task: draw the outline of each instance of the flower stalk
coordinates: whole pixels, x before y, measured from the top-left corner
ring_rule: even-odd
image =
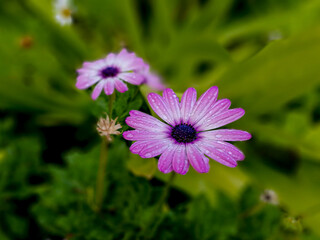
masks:
[[[97,176],[96,189],[96,211],[99,212],[101,211],[103,201],[105,193],[105,184],[106,168],[108,157],[108,149],[109,145],[112,140],[111,135],[118,135],[121,133],[117,130],[122,127],[120,124],[116,124],[117,118],[114,120],[107,115],[105,119],[101,117],[97,125],[97,130],[102,137],[101,149],[100,154],[99,164]],[[115,94],[113,93],[109,98],[109,108],[110,116],[112,116],[113,103],[115,99]]]
[[[101,211],[102,203],[104,198],[105,190],[105,183],[104,185],[106,173],[106,168],[108,156],[108,149],[109,143],[106,138],[103,138],[102,140],[101,147],[99,163],[98,171],[97,175],[96,190],[96,211],[99,212]]]

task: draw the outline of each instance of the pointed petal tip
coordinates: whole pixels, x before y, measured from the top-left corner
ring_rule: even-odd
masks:
[[[217,91],[220,89],[216,86],[213,86],[208,89],[211,89]]]
[[[126,131],[122,133],[123,138],[127,140],[130,140],[130,138],[128,138],[129,131]]]
[[[130,116],[134,115],[134,114],[136,110],[130,110],[129,113]]]
[[[174,92],[173,89],[167,87],[162,91],[165,92]]]
[[[186,92],[188,90],[192,91],[196,91],[196,89],[192,87],[188,88],[187,87]]]
[[[242,108],[235,108],[232,110],[237,111],[237,115],[238,114],[242,117],[244,114],[245,116],[245,110]]]
[[[234,164],[236,165],[228,165],[230,166],[226,165],[225,166],[232,168],[238,167],[236,166],[239,164]],[[224,165],[224,164],[223,163],[223,165]]]
[[[127,49],[126,48],[122,48],[119,53],[119,54],[122,53],[122,54],[125,53],[127,53],[125,54],[129,53]]]
[[[215,96],[217,96],[219,91],[219,88],[217,86],[213,86],[209,88],[205,93],[211,92],[215,94]]]
[[[161,96],[156,93],[152,92],[147,95],[148,100],[152,100],[150,99],[152,98],[156,95],[159,96]]]
[[[248,135],[246,140],[250,140],[252,138],[252,134],[248,132],[247,133]]]
[[[125,122],[130,128],[131,126],[132,121],[131,123],[132,119],[133,118],[128,117],[125,119]]]

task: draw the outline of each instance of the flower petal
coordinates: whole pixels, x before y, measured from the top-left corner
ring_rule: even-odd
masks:
[[[136,110],[133,110],[129,112],[131,116],[127,117],[125,121],[130,127],[140,130],[148,130],[154,132],[166,132],[170,131],[170,126],[169,126],[157,119],[149,115]]]
[[[245,154],[244,156],[243,152],[233,145],[227,142],[219,141],[210,141],[210,145],[211,143],[215,148],[220,149],[225,152],[235,160],[237,161],[241,161],[245,159]]]
[[[113,65],[116,59],[117,55],[113,53],[109,53],[105,59],[104,58],[105,65]]]
[[[152,108],[157,115],[169,124],[174,125],[174,121],[172,115],[171,117],[171,112],[168,108],[167,104],[166,103],[158,94],[154,93],[150,93],[147,98],[148,98],[149,103]]]
[[[126,49],[122,49],[118,55],[117,56],[115,63],[118,65],[120,65],[122,70],[125,71],[137,71],[142,69],[146,65],[142,59],[136,56],[136,54],[132,52],[128,52]]]
[[[77,72],[78,73],[82,75],[80,76],[98,76],[99,74],[99,70],[93,69],[84,68],[81,68],[76,70]]]
[[[122,93],[127,91],[128,89],[127,85],[122,81],[118,79],[115,79],[115,87],[118,91]]]
[[[197,123],[195,123],[194,127],[197,128],[207,122],[211,121],[212,117],[226,111],[230,107],[231,103],[232,102],[228,99],[220,99],[222,100],[218,100],[210,109],[208,109],[206,114],[200,119],[199,119]]]
[[[136,58],[137,58],[135,54],[136,53],[131,52],[131,53],[126,50],[128,49],[123,48],[116,56],[116,60],[115,58],[116,63],[121,64],[125,63],[129,61],[130,62]]]
[[[203,132],[200,132],[199,135],[201,137],[205,137],[203,138],[219,141],[244,141],[248,140],[252,137],[251,134],[245,131],[233,129],[218,129],[220,130],[215,130]]]
[[[201,96],[198,100],[195,105],[192,113],[190,117],[190,122],[191,124],[195,123],[199,120],[203,118],[212,105],[214,104],[217,99],[218,93],[218,88],[215,86],[214,86],[210,88],[203,94]]]
[[[81,75],[77,77],[76,87],[79,89],[85,89],[93,85],[100,80],[101,80],[101,77],[98,76],[94,77],[90,77],[83,75]]]
[[[189,118],[191,113],[193,112],[193,108],[196,102],[197,98],[197,93],[195,89],[193,88],[188,88],[184,93],[181,99],[181,116],[184,123],[188,123]]]
[[[134,85],[140,85],[144,80],[144,76],[140,74],[132,72],[123,72],[118,75],[118,77],[119,79],[130,83]]]
[[[148,145],[150,141],[139,141],[135,142],[131,145],[129,149],[132,153],[136,154],[140,154],[138,153],[147,146],[148,146]]]
[[[186,150],[188,159],[193,168],[200,173],[204,173],[208,172],[210,167],[208,161],[208,160],[204,155],[196,146],[195,144],[189,143],[190,144],[186,144]]]
[[[168,173],[172,171],[173,169],[172,164],[174,153],[176,149],[178,146],[174,144],[173,145],[169,145],[167,149],[163,152],[159,159],[158,164],[158,168],[161,172],[166,173]]]
[[[158,119],[150,115],[137,110],[132,110],[129,112],[130,116],[140,118],[144,120],[150,121],[155,124],[156,124],[160,127],[163,127],[167,129],[170,129],[170,126],[166,124]]]
[[[104,59],[99,59],[101,60],[97,60],[92,62],[84,62],[83,64],[83,68],[98,70],[99,70],[105,66],[105,62]]]
[[[107,81],[106,79],[106,82],[104,86],[104,90],[106,95],[111,95],[114,91],[114,86],[115,88],[114,83],[115,82],[111,79],[108,79]]]
[[[140,130],[131,130],[123,132],[123,137],[127,140],[135,141],[142,140],[160,139],[164,139],[169,135],[166,133],[156,132],[152,131]]]
[[[145,158],[151,158],[159,155],[163,153],[168,147],[171,143],[171,141],[167,139],[163,139],[165,140],[154,140],[148,141],[148,145],[139,152],[140,157]]]
[[[197,128],[198,131],[202,131],[214,129],[228,124],[237,120],[241,118],[245,113],[245,111],[241,108],[237,108],[235,109],[231,109],[223,112],[219,114],[212,117],[211,120],[205,123]]]
[[[235,167],[237,166],[237,162],[236,161],[230,153],[229,155],[225,148],[217,147],[211,142],[203,140],[200,140],[202,141],[196,143],[196,144],[200,150],[201,151],[206,155],[218,162],[226,166],[231,167]]]
[[[105,81],[100,81],[96,86],[93,91],[92,94],[92,99],[95,100],[97,99],[99,95],[100,95],[105,83]]]
[[[180,145],[179,144],[174,153],[172,164],[174,171],[178,173],[183,175],[187,173],[189,168],[189,163],[186,152],[186,146],[183,144]]]
[[[129,60],[126,62],[121,63],[121,67],[122,67],[124,71],[137,71],[141,70],[144,66],[145,65],[144,61],[140,58],[139,58],[134,55],[134,58],[129,61]]]
[[[149,72],[145,73],[145,71],[143,74],[145,79],[144,83],[146,84],[152,89],[159,91],[163,91],[166,87],[163,83],[162,81],[163,81],[159,76],[153,73]]]
[[[173,90],[168,88],[163,91],[163,97],[164,101],[168,104],[166,104],[171,112],[171,116],[172,116],[175,123],[178,124],[180,123],[180,118],[181,112],[180,114],[179,98],[178,98]]]

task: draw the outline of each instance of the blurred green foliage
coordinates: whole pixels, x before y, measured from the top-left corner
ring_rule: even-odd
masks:
[[[27,0],[0,1],[0,214],[0,239],[231,239],[289,239],[320,239],[320,54],[320,2],[316,0],[259,0],[125,0],[115,1],[107,0],[75,1],[74,24],[61,27],[55,20],[51,1]],[[118,136],[111,145],[105,181],[106,191],[102,211],[97,213],[94,204],[95,187],[100,147],[100,140],[95,131],[95,125],[99,117],[108,111],[108,99],[102,96],[94,103],[87,92],[75,89],[76,70],[85,61],[91,61],[105,56],[108,52],[116,51],[125,46],[149,62],[152,69],[160,74],[169,86],[180,94],[188,87],[195,87],[200,94],[210,86],[218,85],[221,97],[230,98],[234,107],[239,106],[246,110],[246,116],[230,126],[254,133],[251,142],[235,144],[246,153],[246,160],[233,170],[212,161],[209,174],[199,174],[192,170],[185,176],[176,176],[164,205],[158,205],[165,191],[168,177],[156,170],[157,159],[142,159],[128,153],[129,143]],[[135,109],[151,113],[145,98],[150,89],[130,86],[130,91],[123,94],[117,93],[112,117],[118,117],[124,131],[128,128],[124,121],[130,110]],[[280,202],[278,206],[263,203],[258,199],[265,188],[273,189],[278,195]]]

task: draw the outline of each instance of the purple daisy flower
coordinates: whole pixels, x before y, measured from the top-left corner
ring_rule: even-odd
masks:
[[[237,161],[241,161],[245,158],[244,154],[237,148],[226,141],[244,141],[251,138],[251,134],[245,131],[230,129],[215,129],[235,121],[242,117],[245,112],[242,108],[229,109],[231,104],[230,100],[226,99],[217,100],[218,92],[218,87],[211,87],[197,100],[197,94],[195,88],[188,88],[182,97],[181,102],[172,89],[166,89],[163,93],[163,97],[153,93],[148,94],[148,100],[152,108],[155,112],[164,122],[161,121],[149,115],[136,110],[130,111],[130,116],[126,118],[126,123],[131,127],[137,129],[127,131],[123,133],[124,138],[136,142],[131,145],[130,149],[132,153],[138,154],[143,158],[149,158],[161,155],[158,162],[158,167],[161,172],[166,173],[174,171],[180,174],[187,174],[190,163],[194,169],[201,173],[209,172],[209,160],[206,156],[229,167],[233,167],[237,166]]]
[[[145,67],[144,61],[136,56],[135,53],[129,53],[126,49],[122,49],[119,54],[109,53],[106,58],[92,62],[84,62],[82,68],[77,70],[79,74],[77,80],[76,87],[80,89],[85,89],[97,83],[93,91],[92,96],[93,100],[97,99],[103,89],[106,95],[110,95],[114,92],[114,88],[122,93],[128,90],[127,85],[123,82],[127,82],[136,85],[140,85],[144,80],[144,76],[140,73],[141,69]]]

